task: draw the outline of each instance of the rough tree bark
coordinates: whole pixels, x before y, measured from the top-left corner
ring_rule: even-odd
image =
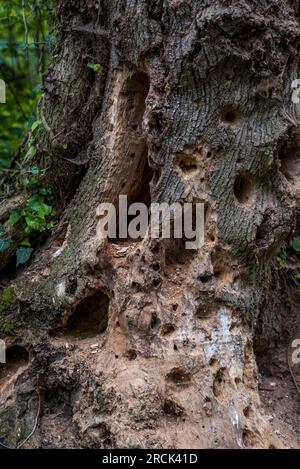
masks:
[[[285,440],[273,432],[259,397],[256,353],[260,358],[281,344],[284,324],[290,312],[276,267],[276,254],[297,223],[299,147],[299,108],[291,100],[291,81],[299,77],[299,6],[291,0],[227,0],[59,0],[57,13],[60,40],[47,77],[40,113],[45,128],[38,153],[48,170],[48,183],[54,188],[61,221],[27,267],[17,272],[5,285],[1,298],[1,324],[11,324],[11,332],[2,327],[1,335],[11,347],[8,366],[1,369],[0,441],[12,447],[22,443],[38,419],[37,428],[24,447],[102,447],[193,448],[284,447]],[[152,240],[98,243],[96,209],[100,202],[117,202],[119,194],[127,194],[130,201],[163,202],[206,202],[205,246],[198,251],[186,251],[180,243]],[[91,62],[102,65],[96,73],[86,65]]]

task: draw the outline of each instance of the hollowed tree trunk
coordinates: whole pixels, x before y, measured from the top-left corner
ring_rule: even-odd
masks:
[[[102,0],[98,2],[59,1],[60,40],[45,85],[41,116],[45,129],[40,148],[50,185],[54,188],[58,207],[66,209],[50,239],[39,249],[30,265],[17,273],[12,283],[16,298],[0,315],[15,324],[11,334],[0,332],[9,344],[17,344],[29,351],[31,360],[25,366],[21,353],[19,372],[1,376],[0,440],[13,447],[30,433],[41,402],[37,429],[26,445],[37,447],[100,447],[195,448],[282,447],[286,442],[273,432],[258,395],[258,373],[254,348],[261,357],[280,343],[284,319],[290,314],[276,269],[276,255],[296,223],[296,204],[299,193],[297,174],[300,165],[297,129],[300,108],[292,102],[291,80],[299,77],[299,14],[296,2],[268,0],[231,2],[223,0]],[[129,202],[205,202],[205,246],[197,251],[184,249],[184,245],[177,240],[117,240],[101,243],[96,235],[96,209],[101,202],[117,203],[119,195],[127,194]],[[87,66],[91,63],[102,65],[96,72]]]

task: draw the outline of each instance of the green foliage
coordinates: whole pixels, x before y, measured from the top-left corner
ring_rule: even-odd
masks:
[[[96,73],[100,71],[101,71],[102,67],[101,64],[93,63],[88,63],[88,65],[87,66]]]
[[[21,211],[21,216],[25,217],[25,233],[30,236],[33,232],[42,232],[51,229],[54,225],[54,221],[48,221],[50,216],[54,214],[53,207],[47,203],[47,199],[51,198],[51,194],[47,191],[45,196],[43,189],[37,193],[30,197],[27,202],[25,209]]]
[[[25,206],[22,210],[20,209],[16,209],[12,211],[8,220],[8,225],[13,226],[21,220],[25,222],[25,232],[28,236],[35,232],[42,232],[50,229],[54,226],[54,222],[49,220],[50,216],[54,215],[54,211],[53,207],[48,203],[52,200],[51,191],[42,188],[40,189],[28,199]]]
[[[293,251],[299,254],[300,250],[300,237],[298,236],[294,236],[292,240],[291,245],[290,247],[284,246],[281,250],[277,257],[277,261],[280,269],[286,269],[287,265],[287,261],[288,257],[292,254]],[[300,274],[296,274],[298,275],[295,275],[295,279],[300,280]]]
[[[49,190],[42,188],[43,184],[42,177],[44,173],[38,166],[36,144],[42,129],[42,122],[36,116],[37,105],[41,97],[41,84],[46,70],[51,49],[55,41],[55,35],[51,33],[49,25],[52,21],[54,12],[55,0],[26,0],[22,2],[18,0],[9,0],[0,4],[0,27],[1,31],[0,48],[0,79],[6,83],[6,103],[0,103],[0,186],[9,178],[9,190],[26,191],[28,199],[24,207],[12,211],[5,225],[0,224],[0,253],[8,249],[12,242],[11,233],[11,228],[17,224],[22,224],[26,238],[21,242],[16,254],[16,263],[18,267],[28,261],[33,251],[32,245],[36,244],[40,234],[52,228],[54,211],[51,202],[52,197]],[[5,194],[0,187],[0,197]]]
[[[9,287],[5,289],[4,290],[0,295],[0,313],[2,313],[6,311],[9,308],[15,305],[17,301],[14,290],[12,287]]]
[[[288,261],[289,259],[294,261],[295,257],[295,252],[296,254],[300,253],[300,237],[298,236],[294,236],[290,245],[291,246],[284,246],[277,257],[277,260],[279,267],[280,270],[287,269],[288,267]],[[298,286],[298,282],[300,279],[300,273],[295,273],[297,274],[292,274],[292,277],[297,284]]]
[[[296,236],[298,237],[294,237],[292,241],[292,246],[294,250],[294,251],[299,252],[300,252],[300,237]]]
[[[11,227],[19,223],[23,223],[24,230],[26,237],[20,244],[20,245],[16,252],[16,266],[18,267],[29,260],[33,251],[32,244],[38,236],[38,234],[51,229],[54,225],[53,217],[55,213],[52,204],[51,206],[52,198],[51,191],[44,188],[39,188],[27,199],[25,206],[21,209],[13,209],[7,221],[7,225]],[[13,239],[9,236],[0,238],[0,253],[5,251],[10,245]],[[5,227],[0,224],[0,233],[5,234]]]
[[[25,264],[30,258],[33,252],[33,249],[29,247],[20,247],[16,252],[16,267],[18,267],[21,265]]]
[[[283,249],[277,257],[277,261],[280,269],[285,269],[287,265],[287,254],[285,250],[284,251]]]
[[[7,249],[8,249],[12,242],[12,238],[10,236],[6,238],[1,238],[0,241],[0,253],[2,253]]]
[[[10,316],[4,317],[3,314],[12,309],[17,305],[18,301],[15,294],[13,287],[9,287],[4,289],[0,296],[0,331],[1,335],[13,335],[15,330],[15,324]]]
[[[300,238],[299,236],[295,236],[292,241],[292,247],[295,252],[298,253],[300,252]],[[300,280],[300,273],[298,273],[294,275],[295,280]]]
[[[13,158],[26,134],[30,130],[35,134],[41,123],[36,120],[36,107],[41,95],[41,82],[47,66],[47,59],[55,38],[49,31],[49,24],[52,17],[54,0],[26,0],[24,4],[19,0],[10,0],[0,3],[0,27],[1,31],[0,48],[0,78],[6,82],[6,104],[0,104],[0,181],[1,174],[6,174],[11,168]],[[26,149],[26,154],[33,145],[30,141]],[[28,156],[34,157],[34,147]]]
[[[15,334],[16,329],[16,325],[12,318],[8,317],[4,318],[2,318],[0,322],[0,334],[6,336],[11,336]]]
[[[22,216],[19,210],[13,210],[11,213],[7,223],[11,226],[15,225],[20,220]]]

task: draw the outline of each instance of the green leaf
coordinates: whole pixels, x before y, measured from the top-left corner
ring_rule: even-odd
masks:
[[[26,233],[30,233],[32,231],[43,231],[44,229],[44,220],[39,218],[35,215],[34,214],[30,214],[25,218],[26,226],[25,231]]]
[[[31,173],[34,175],[38,175],[40,173],[40,169],[37,167],[32,167],[31,169]]]
[[[27,247],[31,247],[30,239],[29,238],[25,238],[20,244],[22,246]]]
[[[42,121],[40,120],[38,120],[34,122],[31,127],[31,131],[34,132],[42,123]]]
[[[294,237],[292,242],[292,246],[293,248],[296,252],[300,252],[300,237]]]
[[[32,248],[24,247],[20,247],[16,252],[16,267],[18,267],[21,265],[25,264],[30,258],[32,254],[33,250]]]
[[[48,225],[46,226],[47,230],[48,230],[52,229],[55,225],[55,223],[56,222],[52,221],[46,224]]]
[[[7,248],[11,245],[12,241],[12,239],[10,236],[9,238],[1,239],[0,240],[0,253],[2,253],[7,250]]]
[[[25,188],[26,188],[30,185],[30,181],[29,178],[23,178],[21,181],[22,186]]]
[[[38,216],[43,217],[49,216],[52,212],[52,207],[44,203],[42,204],[41,204],[38,210]]]
[[[38,212],[38,211],[40,207],[42,203],[43,205],[43,199],[37,194],[35,194],[28,199],[27,203],[27,207],[28,207],[32,210],[36,212]]]
[[[295,275],[295,279],[300,280],[300,273],[299,273]]]
[[[40,188],[39,190],[39,194],[43,196],[45,196],[45,197],[50,195],[50,191],[49,190],[44,188]]]
[[[7,223],[11,226],[14,226],[20,220],[22,216],[20,211],[18,210],[13,210],[11,213]]]
[[[34,157],[36,155],[37,151],[37,149],[33,146],[32,145],[28,151],[28,158],[30,158],[30,159]]]
[[[99,64],[95,63],[88,63],[87,67],[88,65],[88,69],[89,68],[95,72],[99,72],[102,68],[103,67]]]
[[[277,261],[279,265],[280,270],[281,269],[285,269],[287,265],[286,257],[284,253],[283,255],[277,257]]]

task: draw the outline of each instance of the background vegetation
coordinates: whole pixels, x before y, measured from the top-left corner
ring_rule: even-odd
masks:
[[[37,107],[42,94],[43,77],[46,72],[51,49],[55,41],[55,33],[52,26],[54,15],[54,0],[10,0],[0,5],[0,79],[6,83],[6,103],[0,103],[0,199],[15,192],[21,191],[25,194],[23,206],[12,210],[5,223],[0,219],[0,254],[5,252],[12,244],[16,235],[17,228],[23,232],[25,238],[19,243],[15,259],[16,266],[24,264],[30,257],[41,233],[51,229],[54,224],[53,218],[54,212],[51,202],[51,191],[44,187],[41,181],[39,168],[33,162],[36,150],[34,144],[41,126],[37,113]]]
[[[42,92],[42,80],[46,70],[50,50],[55,40],[55,35],[51,28],[53,13],[53,0],[10,0],[3,2],[0,6],[0,78],[6,82],[7,104],[0,104],[0,182],[2,175],[13,169],[17,169],[18,150],[28,131],[36,121],[36,108]]]

